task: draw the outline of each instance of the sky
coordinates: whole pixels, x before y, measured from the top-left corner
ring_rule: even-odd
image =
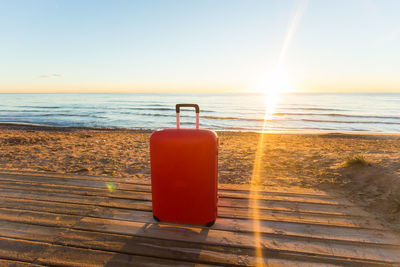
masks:
[[[0,0],[0,92],[206,92],[266,92],[270,91],[321,92],[400,92],[400,1],[370,0],[298,0],[294,1],[286,0],[203,0],[199,1],[169,0],[124,1],[76,0]]]

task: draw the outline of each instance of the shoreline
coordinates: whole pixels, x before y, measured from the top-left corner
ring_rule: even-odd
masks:
[[[4,122],[0,122],[0,130],[13,130],[38,131],[61,132],[88,131],[112,132],[119,131],[126,132],[130,132],[151,133],[154,131],[160,129],[132,128],[114,128],[100,127],[78,126],[52,126],[36,124]],[[327,135],[332,136],[336,135],[351,136],[389,136],[400,137],[400,133],[391,133],[362,131],[309,131],[295,130],[291,131],[285,130],[263,131],[259,131],[243,130],[244,131],[236,130],[212,130],[218,133],[239,133],[268,134],[301,135]]]

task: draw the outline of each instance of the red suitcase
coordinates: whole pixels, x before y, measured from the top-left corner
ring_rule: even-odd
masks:
[[[150,138],[151,174],[153,217],[157,220],[182,223],[197,224],[211,226],[215,221],[217,216],[218,160],[218,138],[216,133],[212,131],[204,129],[199,129],[199,106],[195,104],[176,104],[177,122],[177,128],[160,130],[153,132]],[[179,125],[179,115],[181,107],[194,107],[196,110],[196,129],[181,129]]]

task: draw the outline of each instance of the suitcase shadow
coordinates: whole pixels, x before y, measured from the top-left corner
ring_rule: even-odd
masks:
[[[123,247],[119,249],[121,253],[144,257],[140,260],[148,261],[147,265],[176,265],[195,266],[203,262],[201,261],[203,249],[208,245],[206,243],[210,228],[208,228],[196,225],[178,224],[163,222],[148,222],[138,231],[138,235],[133,236],[125,243]],[[121,266],[121,259],[120,255],[116,255],[108,261],[104,266]],[[132,258],[128,265],[137,266],[141,266]]]

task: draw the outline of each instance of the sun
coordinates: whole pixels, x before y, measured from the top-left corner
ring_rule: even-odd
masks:
[[[260,93],[264,95],[265,108],[266,106],[265,112],[264,121],[269,121],[273,119],[273,115],[275,111],[276,106],[282,93],[294,92],[295,91],[290,79],[283,70],[279,69],[271,72],[263,77],[260,81],[255,91],[256,93]]]
[[[258,93],[271,94],[275,95],[278,94],[291,92],[295,91],[290,78],[289,77],[283,70],[276,70],[272,72],[271,72],[263,77],[260,81],[255,91]]]

